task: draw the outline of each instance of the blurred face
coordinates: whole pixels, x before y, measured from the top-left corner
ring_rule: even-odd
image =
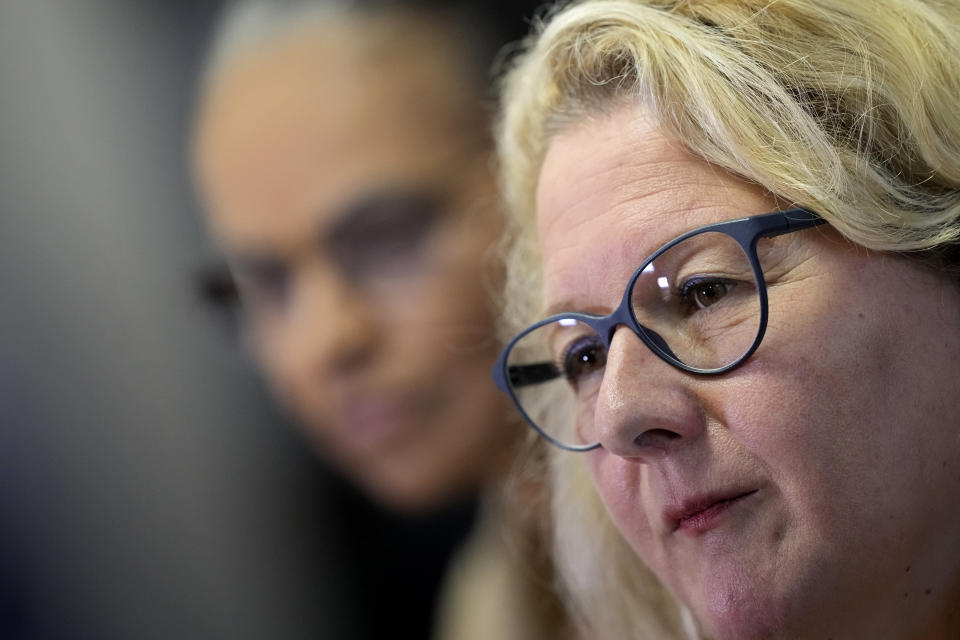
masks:
[[[719,376],[695,376],[678,370],[651,353],[631,331],[620,326],[614,335],[592,413],[601,448],[583,454],[613,521],[637,553],[716,638],[938,638],[944,614],[956,608],[960,570],[960,511],[954,507],[960,491],[960,409],[956,387],[956,364],[960,359],[960,301],[954,285],[912,263],[852,246],[827,226],[769,240],[765,264],[769,298],[769,325],[759,350],[740,367]],[[640,109],[626,107],[558,133],[547,154],[538,186],[538,221],[548,306],[607,315],[618,305],[629,276],[653,250],[683,232],[707,224],[785,208],[765,192],[685,152]]]
[[[229,257],[246,310],[250,338],[280,399],[301,419],[322,450],[378,499],[404,511],[428,508],[475,485],[496,466],[511,434],[503,404],[488,377],[494,350],[486,254],[498,231],[498,215],[482,127],[450,61],[456,51],[426,26],[371,23],[300,31],[238,59],[215,82],[202,107],[197,131],[195,167],[215,231]]]

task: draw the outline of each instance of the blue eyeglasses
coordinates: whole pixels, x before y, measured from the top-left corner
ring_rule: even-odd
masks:
[[[586,451],[600,446],[593,427],[593,405],[604,374],[607,353],[616,328],[620,325],[628,326],[651,351],[668,363],[689,373],[719,375],[741,364],[758,348],[766,329],[768,310],[766,283],[757,250],[758,241],[813,227],[826,222],[812,211],[796,208],[704,226],[686,233],[665,244],[642,263],[629,280],[619,308],[605,316],[577,313],[556,314],[532,325],[513,338],[499,356],[492,374],[499,388],[508,393],[527,422],[552,444],[571,451]]]

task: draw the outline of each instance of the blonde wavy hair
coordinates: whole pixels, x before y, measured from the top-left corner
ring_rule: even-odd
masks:
[[[960,268],[960,22],[960,3],[952,0],[598,0],[568,5],[541,20],[504,78],[502,112],[498,130],[501,181],[511,218],[504,331],[511,334],[543,313],[534,213],[536,184],[543,158],[554,134],[569,124],[626,103],[645,105],[691,152],[785,199],[818,212],[849,240],[873,250],[905,252],[942,269]],[[656,583],[611,524],[578,455],[560,453],[552,456],[556,552],[572,607],[590,638],[690,637],[698,635],[690,616]]]

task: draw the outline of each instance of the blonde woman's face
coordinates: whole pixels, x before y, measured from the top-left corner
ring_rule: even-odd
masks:
[[[363,22],[307,32],[252,52],[224,71],[207,96],[199,121],[196,144],[196,173],[217,236],[228,256],[241,291],[250,339],[280,400],[298,417],[322,451],[377,499],[400,510],[426,509],[474,487],[496,469],[516,426],[506,423],[506,406],[489,377],[494,350],[488,250],[499,230],[495,191],[480,122],[469,109],[469,97],[450,63],[457,53],[425,25],[389,28]]]
[[[909,262],[851,246],[825,226],[776,239],[778,260],[768,274],[769,324],[760,349],[743,365],[720,376],[694,376],[663,362],[622,325],[614,334],[592,416],[602,447],[585,455],[596,487],[613,520],[635,551],[715,638],[914,638],[935,630],[939,616],[955,607],[960,576],[960,405],[956,373],[960,355],[960,301],[954,286]],[[542,169],[537,196],[546,301],[552,308],[608,314],[619,304],[629,276],[653,250],[683,232],[707,224],[784,208],[765,192],[687,153],[640,109],[625,108],[565,130],[554,139]]]

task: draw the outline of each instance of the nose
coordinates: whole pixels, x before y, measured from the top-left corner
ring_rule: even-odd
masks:
[[[594,411],[594,425],[596,436],[603,448],[620,457],[653,461],[691,444],[705,433],[706,418],[704,410],[693,391],[688,374],[676,369],[653,354],[634,333],[622,326],[617,328],[611,341],[606,364]]]
[[[368,363],[374,353],[377,331],[376,310],[366,294],[334,270],[318,266],[303,273],[297,287],[286,330],[288,334],[285,340],[288,358],[296,362],[294,367],[301,376],[326,378],[347,375],[360,369]]]

